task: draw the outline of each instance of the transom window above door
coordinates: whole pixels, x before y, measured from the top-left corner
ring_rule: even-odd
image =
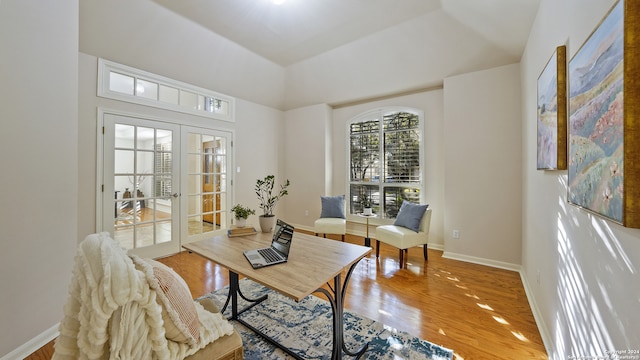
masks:
[[[98,96],[160,108],[228,121],[235,121],[234,113],[235,101],[232,97],[205,89],[138,69],[99,58],[98,65]]]

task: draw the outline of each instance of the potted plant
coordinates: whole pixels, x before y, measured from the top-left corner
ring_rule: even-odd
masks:
[[[373,214],[372,209],[372,205],[370,197],[364,194],[360,194],[359,197],[359,202],[362,207],[363,211],[363,215],[367,216],[371,216]]]
[[[234,213],[236,221],[236,226],[241,227],[247,226],[246,225],[246,221],[248,217],[249,216],[255,214],[255,210],[249,208],[239,204],[236,204],[232,209],[231,207],[231,212]]]
[[[275,185],[275,175],[269,175],[262,179],[257,179],[255,189],[256,194],[260,203],[259,207],[263,210],[263,214],[259,216],[260,226],[263,232],[271,232],[275,224],[275,218],[273,211],[278,200],[282,197],[289,194],[288,193],[287,189],[291,182],[287,179],[284,185],[280,185],[280,189],[275,195],[273,192]]]

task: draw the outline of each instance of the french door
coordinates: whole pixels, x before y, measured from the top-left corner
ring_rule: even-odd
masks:
[[[227,170],[230,164],[231,133],[196,128],[119,114],[103,113],[102,154],[102,231],[107,231],[123,247],[133,254],[153,258],[179,252],[183,243],[223,233],[229,226],[226,214],[229,208],[228,181]]]
[[[230,224],[229,211],[231,207],[230,185],[231,181],[229,171],[231,167],[231,133],[223,131],[182,126],[182,176],[183,188],[181,202],[184,215],[181,230],[182,243],[186,243],[225,233]]]

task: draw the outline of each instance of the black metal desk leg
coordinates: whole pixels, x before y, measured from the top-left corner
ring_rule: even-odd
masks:
[[[239,279],[238,274],[230,271],[229,275],[230,281],[230,286],[229,295],[231,298],[231,310],[232,312],[231,319],[236,320],[238,317],[238,303]]]
[[[344,315],[343,297],[341,279],[341,275],[337,274],[334,279],[334,288],[335,294],[334,296],[336,305],[334,309],[333,324],[333,340],[332,359],[341,359],[344,346]]]
[[[227,298],[223,307],[220,313],[224,313],[230,301],[231,301],[231,310],[232,314],[230,319],[234,320],[238,320],[239,315],[257,305],[268,298],[266,294],[259,298],[255,299],[251,299],[245,296],[241,291],[239,285],[239,277],[237,273],[229,271],[229,292]],[[238,310],[238,295],[251,304],[242,310]]]
[[[347,274],[343,284],[341,278],[341,274],[337,274],[334,278],[334,282],[332,292],[329,291],[323,288],[319,288],[316,292],[322,292],[327,298],[332,306],[333,318],[333,337],[332,360],[342,359],[342,352],[350,356],[354,356],[357,360],[365,353],[368,347],[368,343],[364,344],[360,349],[354,352],[350,351],[346,346],[344,340],[344,298],[349,279],[357,263],[352,265]]]

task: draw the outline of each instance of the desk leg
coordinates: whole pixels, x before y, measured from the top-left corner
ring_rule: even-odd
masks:
[[[241,291],[239,285],[239,277],[237,273],[230,271],[229,274],[229,278],[230,282],[229,287],[229,292],[227,298],[223,307],[220,313],[224,313],[230,301],[231,301],[231,310],[232,314],[230,319],[234,320],[238,320],[238,316],[242,313],[248,310],[257,305],[268,298],[267,294],[261,297],[256,299],[251,299],[245,296]],[[247,301],[252,303],[245,308],[239,311],[237,301],[238,303],[238,295]]]
[[[343,352],[350,356],[354,356],[357,360],[365,353],[368,347],[368,343],[364,344],[360,349],[354,352],[350,351],[346,346],[344,342],[344,297],[349,280],[352,273],[357,264],[355,262],[350,268],[345,278],[344,283],[342,283],[340,273],[334,277],[333,291],[331,292],[323,288],[316,289],[316,292],[323,292],[331,304],[333,313],[333,337],[332,360],[342,359],[342,352]]]

